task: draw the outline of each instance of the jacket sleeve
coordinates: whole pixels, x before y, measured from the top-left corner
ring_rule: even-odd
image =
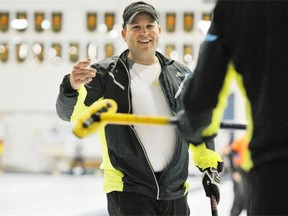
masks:
[[[78,90],[74,90],[71,85],[69,79],[70,75],[66,75],[63,80],[60,86],[59,91],[59,92],[56,103],[56,111],[58,115],[62,120],[67,121],[73,121],[77,118],[78,114],[88,107],[89,106],[86,106],[84,102],[87,96],[87,91],[84,85],[81,86]]]
[[[60,85],[58,96],[56,102],[56,111],[58,115],[62,120],[66,121],[70,121],[77,99],[78,95],[78,92],[72,88],[70,83],[69,78],[70,75],[66,75],[63,79],[62,83]]]
[[[229,93],[229,81],[227,75],[230,58],[230,54],[229,50],[225,45],[223,38],[221,25],[219,25],[219,17],[221,18],[219,10],[218,16],[215,16],[212,21],[211,26],[206,36],[204,41],[201,45],[197,65],[192,76],[190,77],[184,90],[184,105],[185,113],[182,119],[186,121],[183,128],[187,131],[183,136],[190,142],[196,145],[203,143],[205,137],[211,137],[215,136],[219,128],[220,122],[227,102],[226,101]]]

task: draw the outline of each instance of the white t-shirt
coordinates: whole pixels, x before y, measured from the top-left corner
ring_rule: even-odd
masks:
[[[138,115],[161,116],[171,116],[171,112],[162,90],[158,80],[161,70],[159,62],[150,66],[134,63],[130,70],[133,113]],[[176,134],[175,127],[170,125],[165,126],[149,125],[135,125],[135,129],[146,151],[147,155],[154,170],[154,172],[159,172],[166,168],[166,167],[170,162],[173,156],[176,142]]]

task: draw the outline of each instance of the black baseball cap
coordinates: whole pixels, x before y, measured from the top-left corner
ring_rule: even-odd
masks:
[[[152,5],[142,1],[137,1],[139,2],[135,2],[129,5],[125,8],[122,16],[123,18],[123,29],[126,25],[126,24],[131,22],[136,14],[143,12],[150,14],[158,23],[159,21],[159,17],[157,12],[153,6]]]

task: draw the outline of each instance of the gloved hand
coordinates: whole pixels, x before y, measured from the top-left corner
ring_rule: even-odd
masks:
[[[220,200],[220,196],[219,187],[221,183],[221,179],[217,169],[213,168],[208,168],[203,171],[202,182],[202,184],[203,186],[207,197],[211,197],[211,195],[214,195],[216,199],[216,200],[218,204]]]
[[[198,146],[195,146],[191,144],[189,147],[193,154],[193,160],[196,166],[203,174],[202,179],[202,183],[207,197],[210,197],[212,193],[215,197],[217,202],[218,203],[220,199],[219,186],[221,182],[221,177],[220,179],[219,173],[222,172],[223,168],[223,161],[218,153],[210,149],[206,148],[206,147],[205,143],[202,144]]]
[[[194,163],[199,170],[203,173],[205,170],[213,167],[214,168],[219,172],[217,173],[221,173],[223,169],[223,161],[218,153],[212,150],[206,148],[206,147],[205,143],[202,143],[202,144],[198,146],[190,145],[189,148],[192,152],[192,158]]]

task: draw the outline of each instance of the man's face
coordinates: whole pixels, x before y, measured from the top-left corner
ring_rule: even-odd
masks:
[[[157,47],[161,30],[160,26],[158,24],[151,15],[150,15],[146,13],[138,13],[134,18],[132,22],[126,25],[125,29],[122,30],[122,36],[124,40],[127,44],[131,54],[133,57],[140,58],[146,56],[146,57],[155,56],[155,52]]]

